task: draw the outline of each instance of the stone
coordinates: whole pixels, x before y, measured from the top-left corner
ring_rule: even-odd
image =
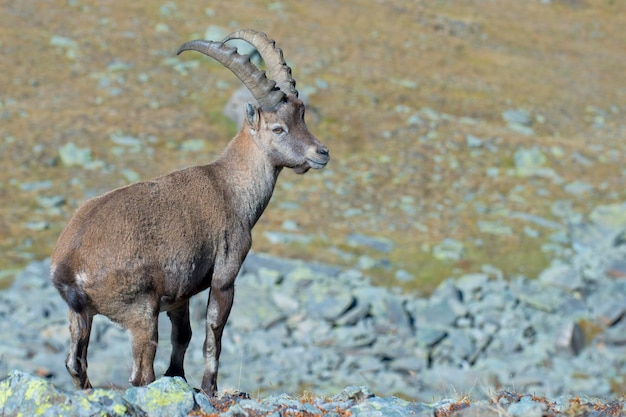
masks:
[[[225,412],[220,414],[221,417],[248,417],[248,414],[242,406],[238,403],[235,404],[229,407],[229,409]]]
[[[18,371],[12,371],[7,378],[0,382],[0,392],[7,395],[0,395],[0,409],[3,415],[9,416],[13,415],[46,416],[69,415],[83,417],[96,415],[119,416],[143,416],[147,415],[141,408],[128,402],[118,393],[114,391],[98,389],[73,393],[58,390],[46,380]]]
[[[496,405],[484,403],[473,404],[470,408],[469,406],[456,411],[451,415],[454,417],[501,417],[505,415],[504,410]]]
[[[466,143],[467,147],[472,148],[481,148],[483,145],[483,140],[473,135],[469,134],[467,135],[466,136]]]
[[[400,372],[416,374],[422,370],[428,368],[428,359],[426,355],[420,356],[414,356],[397,358],[392,360],[389,364],[389,369]]]
[[[38,191],[52,188],[53,184],[52,181],[48,180],[42,180],[44,181],[39,181],[22,183],[19,187],[21,191],[29,192],[30,191]]]
[[[271,244],[281,244],[285,245],[290,244],[306,244],[310,243],[313,239],[313,235],[306,235],[298,233],[279,232],[273,231],[265,231],[263,234]]]
[[[502,116],[503,120],[507,122],[509,128],[513,130],[523,134],[530,135],[534,134],[532,127],[532,118],[530,114],[527,110],[523,109],[508,109],[502,112]]]
[[[546,177],[552,177],[556,179],[557,175],[553,169],[545,166],[547,164],[548,160],[544,153],[536,146],[529,148],[520,148],[515,151],[514,156],[514,161],[517,175],[520,177],[529,177],[533,176]]]
[[[576,180],[566,184],[563,189],[567,192],[578,196],[592,193],[594,189],[594,186],[586,182],[580,180]]]
[[[617,230],[626,225],[626,203],[615,203],[617,204],[600,205],[594,208],[589,215],[589,219],[597,225],[608,230],[612,229]]]
[[[407,414],[408,401],[393,397],[383,398],[374,397],[368,401],[359,403],[353,406],[349,410],[352,417],[376,417],[380,416],[391,417],[405,417]]]
[[[440,328],[435,328],[427,326],[423,326],[417,328],[417,339],[418,345],[426,347],[431,347],[437,344],[447,336],[447,331]]]
[[[477,222],[477,226],[480,232],[489,234],[500,235],[505,235],[509,236],[513,234],[513,229],[509,226],[502,223],[498,221],[489,221],[479,220]]]
[[[585,338],[584,333],[580,325],[575,322],[568,322],[558,331],[555,343],[557,350],[565,351],[574,355],[578,355],[584,347],[585,343]]]
[[[354,233],[347,236],[347,241],[348,245],[355,246],[362,246],[384,253],[389,253],[394,247],[394,243],[389,239],[382,237],[375,237],[359,234]]]
[[[355,325],[363,319],[368,315],[370,311],[370,307],[369,303],[365,303],[362,301],[358,301],[353,304],[351,308],[346,311],[342,316],[335,320],[335,324],[339,326]]]
[[[561,288],[569,292],[582,289],[585,286],[581,275],[576,271],[572,265],[566,264],[561,261],[555,261],[546,269],[539,274],[538,280],[543,284]]]
[[[376,340],[376,335],[372,328],[365,323],[367,322],[360,322],[353,326],[338,327],[333,329],[329,342],[331,342],[335,345],[342,348],[348,349],[367,346],[371,346]]]
[[[257,287],[241,285],[237,289],[229,322],[235,327],[244,331],[251,331],[259,328],[266,329],[278,322],[286,318],[285,314],[274,302],[271,295]]]
[[[201,412],[205,414],[213,414],[219,412],[210,402],[208,397],[205,393],[198,391],[194,391],[193,396],[194,396],[194,400],[197,405],[197,409]]]
[[[181,377],[163,377],[144,387],[134,387],[129,389],[125,392],[124,397],[130,403],[136,404],[150,416],[177,416],[186,417],[195,407],[194,391]]]
[[[426,323],[427,326],[444,328],[453,326],[457,319],[465,314],[465,310],[462,304],[457,301],[455,303],[454,299],[442,299],[436,298],[431,300],[427,308],[417,317],[415,319],[416,326],[419,328],[422,323]]]
[[[187,139],[180,144],[179,148],[181,151],[190,152],[199,152],[204,150],[206,142],[202,139]]]
[[[457,261],[462,259],[464,255],[465,249],[463,243],[457,240],[450,238],[445,238],[441,243],[433,247],[433,256],[437,259],[447,261]]]
[[[527,396],[523,396],[519,402],[512,403],[507,409],[507,414],[513,417],[542,417],[547,407],[547,404],[543,402],[533,401],[531,397]]]
[[[330,401],[341,402],[353,401],[356,402],[361,402],[367,399],[374,397],[374,394],[365,386],[349,386],[340,392],[330,397]]]
[[[312,317],[320,317],[330,321],[335,320],[342,316],[353,304],[355,300],[352,294],[338,289],[330,288],[320,285],[312,285],[309,289],[305,302],[305,307],[308,314]]]
[[[81,148],[77,147],[74,143],[69,142],[59,147],[59,154],[61,161],[64,165],[68,167],[75,166],[85,166],[90,163],[93,159],[92,151],[88,148]]]
[[[466,274],[460,277],[456,281],[455,286],[462,294],[462,299],[472,300],[473,295],[480,292],[483,286],[486,286],[489,280],[489,275],[485,273],[476,273],[472,274]]]
[[[271,297],[274,303],[279,309],[287,314],[291,314],[296,312],[299,310],[300,304],[298,301],[288,294],[283,293],[275,291],[270,294]]]

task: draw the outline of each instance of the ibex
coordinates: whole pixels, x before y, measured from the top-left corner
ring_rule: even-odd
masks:
[[[158,340],[157,326],[159,313],[165,311],[172,323],[170,364],[164,375],[185,377],[183,365],[185,353],[191,338],[189,298],[210,287],[206,317],[206,337],[203,348],[204,370],[201,389],[209,395],[215,395],[222,334],[233,303],[235,278],[251,246],[251,231],[270,200],[278,176],[283,168],[290,168],[299,174],[324,167],[329,161],[329,150],[310,133],[304,121],[305,109],[281,50],[265,34],[251,30],[233,32],[220,42],[196,40],[183,44],[177,52],[193,50],[214,58],[235,74],[251,92],[258,103],[247,103],[244,124],[219,157],[210,164],[182,169],[154,179],[125,186],[86,201],[75,213],[61,234],[52,254],[51,280],[69,307],[70,346],[66,366],[78,390],[92,387],[87,375],[87,354],[93,315],[105,315],[129,331],[132,347],[133,365],[129,383],[136,386],[148,384],[156,379],[153,366]],[[255,46],[266,64],[269,78],[244,56],[224,44],[231,39],[242,39]]]

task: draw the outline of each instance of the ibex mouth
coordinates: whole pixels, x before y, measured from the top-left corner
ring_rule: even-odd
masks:
[[[324,168],[327,164],[329,159],[328,158],[324,160],[319,160],[307,158],[305,163],[293,167],[294,172],[298,174],[302,174],[306,173],[310,169],[319,169]]]
[[[329,159],[321,160],[307,159],[307,162],[310,168],[315,169],[319,169],[324,168],[327,164]]]

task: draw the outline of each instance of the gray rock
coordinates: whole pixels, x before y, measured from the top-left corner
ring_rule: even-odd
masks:
[[[349,349],[367,346],[371,346],[376,339],[376,335],[373,329],[367,323],[362,321],[353,326],[338,327],[333,329],[327,344],[331,343],[341,348]]]
[[[244,331],[251,331],[259,328],[265,329],[286,318],[285,314],[274,302],[270,294],[266,292],[262,292],[259,287],[247,286],[240,286],[237,290],[230,319],[229,321],[237,328]]]
[[[588,183],[579,180],[575,180],[565,185],[563,189],[567,192],[571,194],[578,195],[590,194],[594,190],[594,186]]]
[[[463,243],[457,240],[450,238],[446,238],[439,244],[433,247],[433,256],[437,259],[448,261],[457,261],[463,258],[465,250]]]
[[[572,265],[566,264],[560,261],[556,261],[551,264],[549,268],[541,272],[538,278],[541,283],[563,289],[569,292],[580,290],[585,286],[581,275],[574,269]]]
[[[589,215],[589,219],[596,225],[606,229],[621,230],[626,223],[626,203],[616,204],[600,205],[595,207]]]
[[[47,189],[51,188],[53,184],[52,181],[48,180],[42,180],[44,181],[29,182],[20,184],[19,188],[20,188],[21,191],[38,191]]]
[[[612,278],[626,278],[626,259],[615,259],[609,261],[605,267],[605,274]],[[626,229],[623,233],[626,239]],[[613,246],[620,246],[620,244],[617,244]]]
[[[409,282],[415,280],[416,277],[407,271],[403,269],[400,269],[395,272],[395,279],[401,282]]]
[[[504,409],[496,405],[484,403],[479,403],[473,405],[454,412],[453,417],[501,417],[506,414],[504,414]]]
[[[438,286],[433,293],[430,298],[430,302],[433,302],[445,300],[452,300],[462,302],[462,292],[457,287],[455,282],[451,279],[447,279]]]
[[[468,274],[464,275],[457,279],[455,286],[461,292],[463,300],[470,300],[474,299],[476,294],[480,293],[482,288],[488,283],[489,279],[489,275],[485,273],[476,273],[472,274]]]
[[[463,316],[466,312],[465,309],[461,303],[452,299],[442,299],[434,298],[422,312],[416,315],[415,320],[416,326],[419,328],[424,322],[427,326],[444,328],[453,326],[459,317]]]
[[[573,322],[565,323],[558,332],[555,343],[557,349],[568,352],[574,355],[578,355],[584,347],[585,341],[585,337],[582,328],[578,323]]]
[[[558,293],[554,293],[549,291],[543,291],[545,292],[531,293],[520,293],[518,296],[521,301],[528,306],[537,310],[549,313],[551,313],[557,310],[562,301],[561,297],[559,297]]]
[[[294,299],[291,295],[280,292],[274,291],[270,295],[275,305],[282,311],[287,314],[292,314],[298,311],[300,304],[298,300]]]
[[[370,307],[369,312],[371,316],[376,332],[383,334],[387,332],[401,332],[408,335],[412,330],[408,314],[404,307],[404,299],[393,295],[381,288],[374,287],[364,288],[358,288],[354,290],[358,303],[369,303]]]
[[[417,328],[417,337],[418,345],[428,348],[434,346],[442,340],[448,335],[447,331],[440,328],[435,328],[427,326],[422,326]]]
[[[310,243],[313,239],[313,235],[307,235],[296,233],[291,233],[271,231],[265,231],[264,236],[273,244],[306,244]]]
[[[93,161],[93,155],[91,149],[87,148],[81,148],[77,147],[74,143],[69,142],[59,148],[59,154],[61,161],[64,165],[69,167],[74,166],[85,166]]]
[[[357,417],[377,417],[381,416],[390,417],[403,417],[407,416],[409,403],[405,400],[393,397],[383,398],[373,397],[367,401],[359,403],[351,407],[349,410],[352,416]]]
[[[368,236],[360,234],[353,233],[347,237],[347,241],[348,245],[355,246],[364,246],[375,250],[384,253],[389,253],[394,247],[394,243],[389,239],[382,237],[376,237]]]
[[[531,127],[532,125],[532,118],[530,114],[527,110],[523,109],[508,109],[502,112],[502,117],[505,122],[507,122],[509,128],[511,129],[527,135],[532,135],[534,132]]]
[[[605,330],[598,338],[598,342],[604,343],[608,345],[612,345],[621,347],[626,346],[626,319],[622,318],[619,323]]]
[[[557,178],[556,172],[551,168],[544,166],[547,164],[548,160],[544,153],[537,147],[530,148],[520,148],[516,150],[513,156],[517,175],[523,177],[537,176],[542,177]]]
[[[483,140],[471,134],[467,134],[469,135],[466,135],[466,145],[470,148],[479,148],[483,146]]]
[[[353,304],[351,308],[345,312],[342,316],[335,320],[335,324],[339,326],[354,325],[363,319],[369,314],[370,310],[370,304],[360,300]]]
[[[237,403],[229,407],[229,409],[225,412],[220,414],[221,417],[246,417],[249,415],[239,403]]]
[[[335,320],[342,316],[347,311],[348,311],[355,301],[353,295],[344,290],[333,288],[329,288],[324,285],[319,285],[315,284],[308,288],[305,306],[307,313],[312,317],[320,317],[329,320]]]
[[[513,417],[542,417],[545,410],[546,410],[547,406],[545,403],[537,401],[533,401],[531,396],[524,396],[517,402],[510,405],[507,410],[507,414],[511,415]]]
[[[8,416],[27,415],[54,416],[63,415],[86,416],[100,415],[117,416],[145,416],[146,414],[141,408],[128,402],[117,392],[97,389],[86,392],[71,393],[58,390],[51,384],[45,380],[19,371],[12,371],[7,378],[0,382],[0,392],[11,394],[0,397],[0,407],[2,414]]]
[[[144,387],[134,387],[129,389],[125,392],[124,397],[130,403],[136,404],[150,416],[187,416],[195,407],[194,391],[181,377],[164,377]]]
[[[361,402],[367,399],[374,397],[374,394],[365,386],[349,386],[340,392],[330,397],[330,400],[336,402],[347,402],[352,401],[357,402]]]
[[[402,357],[394,359],[389,363],[389,369],[394,371],[416,375],[422,370],[428,368],[428,358],[424,351],[424,355],[416,356]]]
[[[499,235],[509,235],[509,236],[513,234],[513,230],[510,226],[506,225],[501,222],[497,221],[489,221],[479,220],[477,222],[477,226],[480,232],[485,233]]]

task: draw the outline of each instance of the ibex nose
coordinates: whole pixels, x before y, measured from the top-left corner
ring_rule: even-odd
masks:
[[[327,147],[323,146],[319,147],[318,146],[317,153],[324,156],[329,156],[329,151]]]

